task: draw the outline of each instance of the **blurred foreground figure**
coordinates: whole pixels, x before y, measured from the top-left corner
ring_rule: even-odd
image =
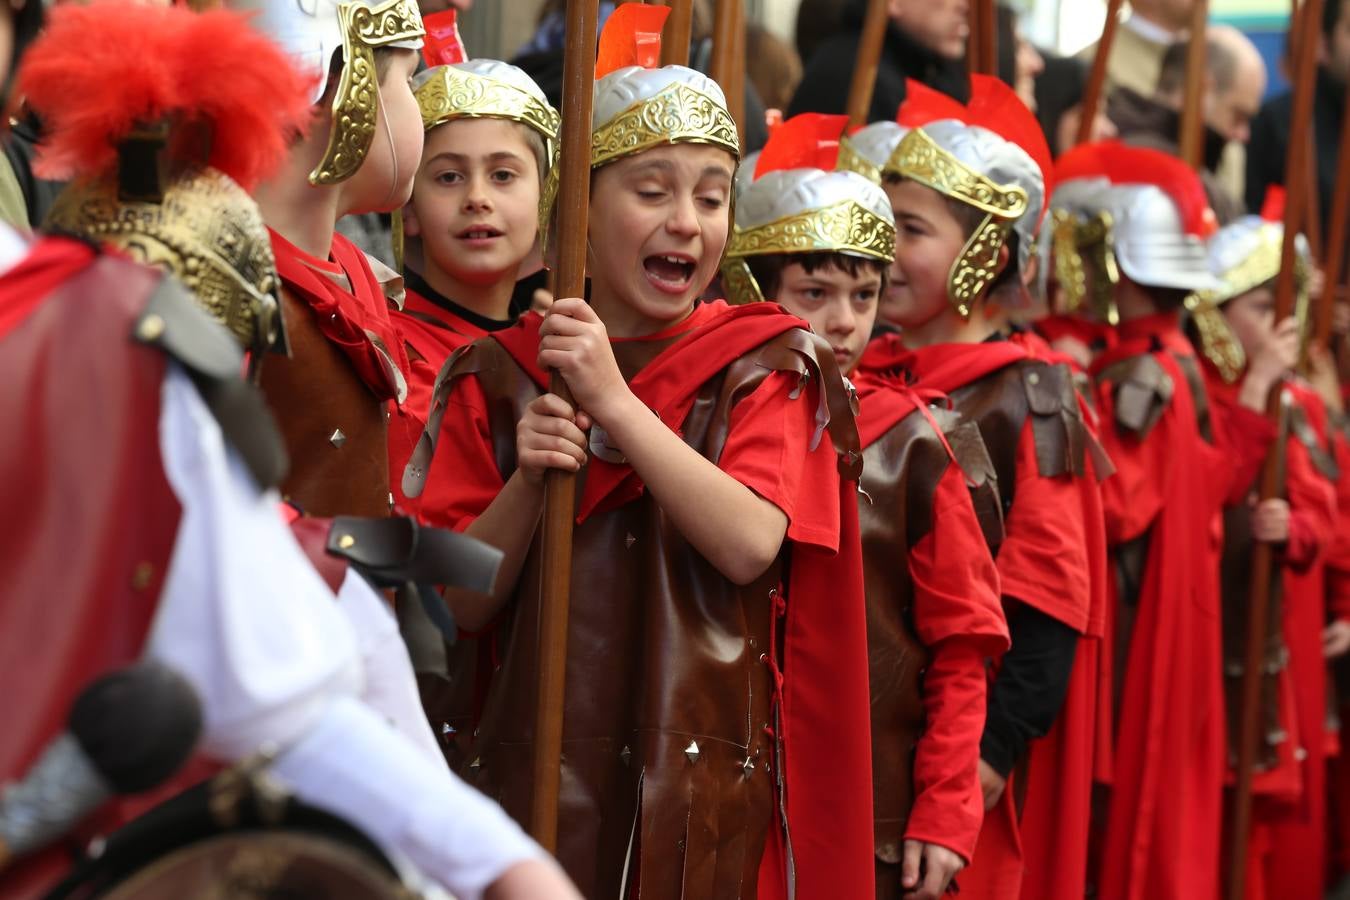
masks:
[[[245,188],[264,176],[309,118],[308,86],[279,51],[232,15],[104,2],[60,9],[26,63],[21,88],[51,126],[43,164],[73,182],[50,213],[47,237],[30,246],[6,232],[0,272],[0,365],[8,385],[0,405],[7,440],[0,454],[12,538],[0,556],[7,576],[0,602],[0,656],[8,686],[7,725],[0,739],[0,780],[21,778],[64,727],[72,699],[93,680],[146,654],[184,677],[202,703],[201,752],[228,762],[268,751],[271,774],[305,803],[357,826],[375,858],[406,858],[433,891],[445,886],[460,896],[575,896],[552,864],[498,809],[447,772],[416,701],[416,687],[391,614],[354,570],[322,553],[323,572],[311,564],[283,520],[275,490],[287,464],[276,429],[244,372],[256,373],[267,351],[283,346],[277,299],[278,278],[266,230]],[[3,874],[7,894],[28,895],[69,867],[73,845],[56,843],[45,853],[15,858]],[[128,819],[128,810],[108,809],[90,827],[105,832]],[[335,536],[340,549],[360,546],[350,534]]]

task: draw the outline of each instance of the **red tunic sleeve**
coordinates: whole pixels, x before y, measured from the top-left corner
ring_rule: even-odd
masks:
[[[1005,520],[1005,537],[996,561],[1004,596],[1013,597],[1081,632],[1087,631],[1092,595],[1086,510],[1097,508],[1097,486],[1094,479],[1066,474],[1047,478],[1039,473],[1032,424],[1028,418],[1019,437],[1013,502]]]
[[[719,468],[779,508],[789,518],[787,540],[812,544],[832,552],[838,549],[840,521],[836,454],[827,434],[821,434],[813,449],[820,386],[798,392],[798,375],[775,371],[734,408],[730,419],[729,434],[718,462]]]
[[[486,398],[474,375],[465,375],[457,380],[448,398],[436,448],[418,504],[420,518],[428,524],[463,531],[484,511],[505,485],[505,480],[496,463],[487,412]]]
[[[997,571],[988,551],[959,468],[949,465],[934,495],[933,529],[910,550],[908,561],[914,588],[914,621],[919,638],[930,651],[930,663],[922,679],[927,726],[916,747],[914,767],[915,800],[906,829],[905,838],[939,844],[971,860],[983,818],[983,802],[977,774],[980,740],[985,720],[987,680],[984,658],[1001,654],[1008,646],[1008,630],[1001,606]]]

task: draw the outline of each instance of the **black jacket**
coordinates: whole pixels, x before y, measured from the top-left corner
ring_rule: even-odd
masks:
[[[868,118],[868,122],[893,120],[905,96],[905,79],[913,78],[965,102],[970,94],[965,62],[946,60],[919,44],[891,23],[884,42]],[[822,44],[807,63],[801,82],[787,112],[788,117],[803,112],[844,113],[860,40],[866,0],[849,0],[841,30]]]
[[[1248,211],[1260,213],[1268,185],[1284,183],[1292,108],[1292,94],[1287,92],[1266,102],[1251,124],[1251,138],[1247,150],[1245,198]],[[1318,70],[1314,104],[1315,142],[1317,160],[1317,183],[1322,229],[1324,235],[1335,182],[1338,156],[1338,144],[1345,102],[1344,86],[1322,69]]]

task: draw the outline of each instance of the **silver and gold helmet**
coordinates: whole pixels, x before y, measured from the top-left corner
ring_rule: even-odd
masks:
[[[325,155],[308,176],[314,185],[337,184],[351,177],[361,166],[372,143],[378,118],[379,86],[374,51],[379,48],[420,49],[425,32],[416,0],[309,0],[303,3],[286,0],[225,0],[229,8],[256,13],[251,23],[296,58],[300,65],[317,78],[312,101],[318,103],[326,93],[329,68],[335,53],[341,51],[342,67],[331,105],[332,123]]]

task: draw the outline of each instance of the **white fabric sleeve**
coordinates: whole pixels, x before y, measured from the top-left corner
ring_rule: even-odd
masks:
[[[409,655],[394,616],[387,604],[354,569],[349,568],[338,593],[338,608],[346,615],[356,634],[365,678],[362,699],[386,718],[434,761],[444,765],[444,759],[423,709]]]
[[[183,370],[171,362],[163,384],[159,445],[166,475],[182,507],[179,529],[148,646],[148,655],[178,669],[195,687],[203,704],[203,751],[225,759],[239,759],[269,745],[281,749],[274,771],[305,801],[345,817],[388,850],[398,853],[466,900],[474,898],[515,863],[546,857],[497,806],[452,774],[438,753],[428,753],[429,727],[422,719],[423,739],[414,740],[360,698],[369,689],[372,701],[400,694],[404,718],[413,676],[405,654],[385,658],[369,683],[363,676],[357,624],[380,620],[397,634],[392,618],[371,590],[346,592],[343,609],[310,564],[279,515],[276,492],[259,492],[239,459],[228,450],[218,425]],[[371,653],[383,653],[385,633],[364,645]]]
[[[164,381],[160,420],[160,448],[165,474],[181,505],[178,533],[149,640],[149,654],[178,670],[195,686],[204,706],[203,751],[229,760],[245,757],[265,745],[283,746],[297,739],[334,694],[357,694],[363,687],[355,633],[334,603],[334,596],[305,557],[280,516],[277,495],[259,491],[237,455],[228,451],[221,430],[188,377],[176,364],[170,363]]]
[[[277,758],[271,769],[309,802],[361,825],[377,843],[398,848],[407,859],[462,900],[475,900],[509,868],[525,860],[548,858],[494,802],[450,773],[441,760],[431,760],[395,731],[394,726],[352,697],[336,699],[301,740]]]

